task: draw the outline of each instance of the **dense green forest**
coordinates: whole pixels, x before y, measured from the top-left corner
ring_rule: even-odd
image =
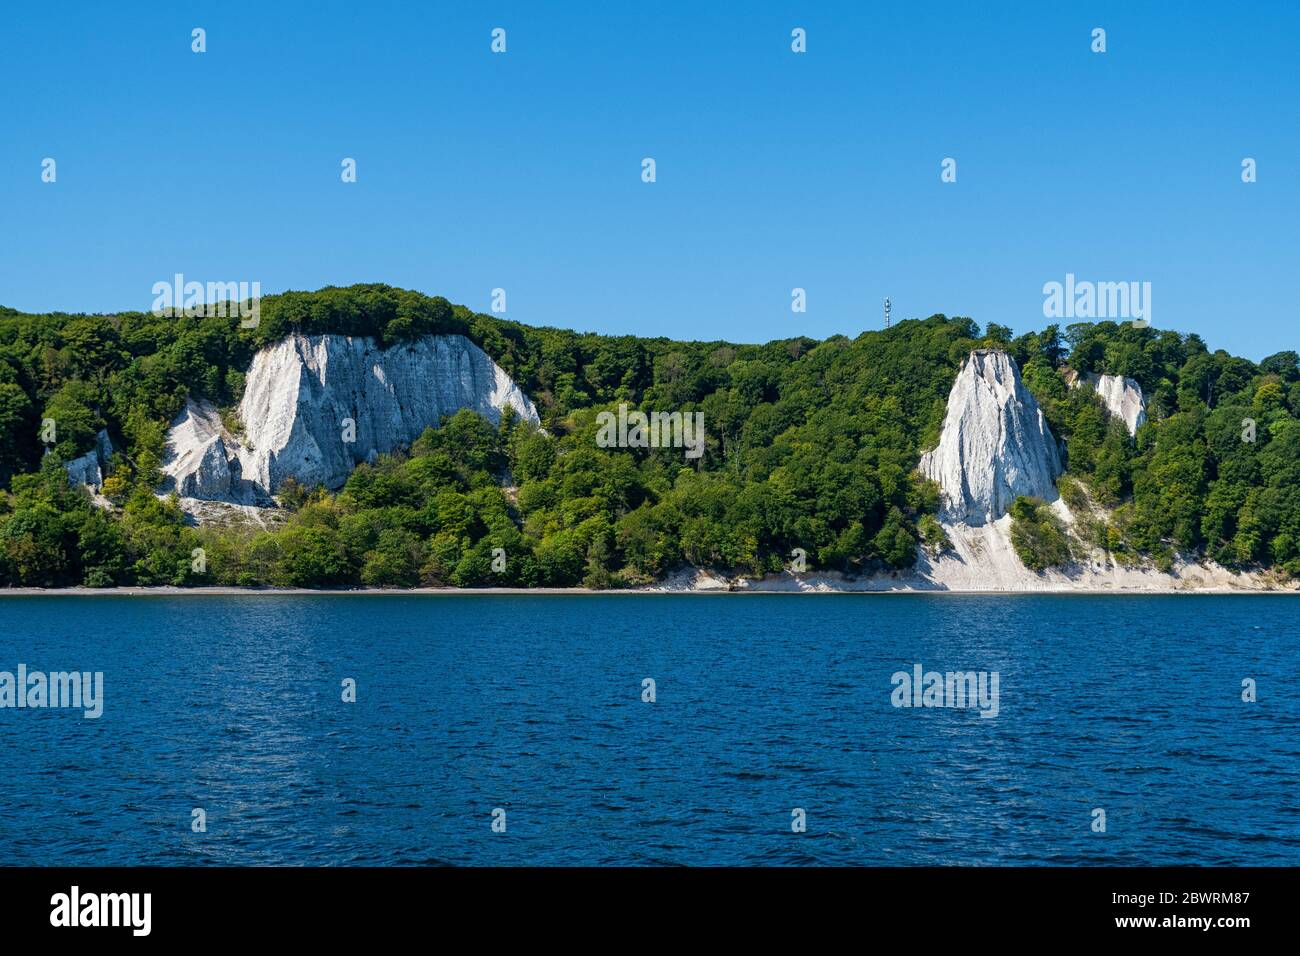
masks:
[[[1199,552],[1232,567],[1270,565],[1300,575],[1300,359],[1288,351],[1256,363],[1208,349],[1200,337],[1106,322],[1071,325],[1013,338],[1003,326],[938,315],[850,338],[797,338],[757,345],[603,336],[521,325],[386,285],[366,285],[265,297],[256,329],[241,329],[236,318],[165,318],[146,313],[28,315],[0,308],[0,584],[35,586],[151,584],[632,586],[690,564],[754,576],[783,567],[796,547],[805,550],[809,567],[854,573],[913,565],[918,541],[941,550],[944,536],[933,516],[938,490],[914,473],[920,452],[936,443],[953,375],[972,347],[1001,346],[1014,356],[1068,454],[1067,502],[1087,511],[1089,541],[1122,559],[1168,565],[1175,552]],[[167,427],[190,392],[228,409],[237,402],[252,354],[291,331],[368,335],[389,343],[431,333],[463,333],[484,348],[537,403],[545,432],[508,417],[497,427],[468,411],[451,416],[404,451],[359,467],[340,490],[281,488],[282,523],[193,527],[174,501],[155,496]],[[641,409],[703,412],[708,442],[702,458],[686,459],[680,449],[599,448],[596,415],[622,401]],[[1132,376],[1147,396],[1149,420],[1132,439],[1088,389],[1068,390],[1060,371],[1065,368]],[[70,487],[62,464],[91,448],[103,427],[120,450],[102,492],[113,507],[97,507],[83,489]],[[1047,518],[1027,503],[1019,536],[1044,567],[1069,556]],[[493,569],[494,548],[506,554],[505,571]]]

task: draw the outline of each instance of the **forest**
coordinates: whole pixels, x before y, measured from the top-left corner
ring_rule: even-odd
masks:
[[[382,284],[264,296],[259,326],[243,330],[233,318],[21,313],[0,307],[0,586],[228,585],[321,587],[376,586],[639,586],[689,565],[753,577],[779,570],[802,548],[809,568],[859,574],[913,566],[919,545],[941,550],[937,488],[914,472],[920,453],[936,444],[953,376],[971,348],[998,347],[1011,352],[1064,448],[1068,467],[1059,487],[1068,504],[1087,507],[1089,541],[1125,561],[1168,567],[1176,554],[1199,554],[1233,568],[1266,567],[1300,575],[1300,355],[1288,350],[1255,362],[1210,349],[1199,336],[1108,322],[1053,325],[1015,338],[1006,326],[938,315],[823,341],[798,337],[756,345],[599,335],[525,325]],[[265,528],[251,522],[194,526],[173,499],[157,496],[167,426],[191,393],[229,410],[242,394],[244,372],[258,349],[292,332],[364,335],[389,344],[429,334],[463,333],[490,354],[538,405],[542,431],[508,415],[497,427],[468,410],[449,416],[407,448],[362,465],[336,490],[287,484],[279,490],[282,519]],[[596,416],[620,406],[704,414],[707,444],[697,459],[672,448],[599,447]],[[1066,387],[1066,369],[1133,377],[1148,399],[1148,422],[1133,436],[1107,415],[1093,392]],[[63,464],[93,447],[98,430],[106,428],[118,450],[101,492],[109,507],[69,483]],[[1016,510],[1027,565],[1042,568],[1069,558],[1051,524],[1030,501]]]

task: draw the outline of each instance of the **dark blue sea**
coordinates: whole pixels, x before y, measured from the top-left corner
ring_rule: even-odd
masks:
[[[0,864],[326,865],[671,864],[1300,864],[1300,599],[1284,596],[662,595],[257,595],[0,597],[0,671],[102,671],[105,700],[98,720],[71,709],[0,709]],[[998,716],[969,707],[894,707],[891,674],[926,669],[999,673]],[[356,702],[342,701],[344,679],[356,681]],[[206,833],[191,829],[196,807],[206,814]],[[1245,679],[1255,680],[1257,701],[1242,701]],[[654,680],[654,702],[642,700],[646,678]],[[1094,832],[1097,808],[1105,811],[1105,832]],[[496,810],[504,811],[504,833],[492,829]],[[801,809],[807,832],[792,832]]]

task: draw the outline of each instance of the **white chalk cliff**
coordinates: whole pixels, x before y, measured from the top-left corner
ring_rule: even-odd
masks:
[[[238,411],[241,432],[231,433],[212,404],[190,400],[168,432],[162,492],[175,491],[180,497],[253,505],[265,504],[289,476],[308,486],[340,487],[357,464],[407,445],[444,416],[468,408],[496,423],[507,406],[532,423],[540,423],[535,407],[504,371],[472,341],[460,335],[429,336],[383,349],[372,339],[337,335],[292,336],[262,350],[253,358]]]
[[[70,483],[74,485],[83,485],[97,493],[102,486],[104,477],[108,474],[114,449],[107,431],[102,429],[97,433],[95,447],[81,456],[65,463]]]
[[[1133,379],[1115,375],[1100,375],[1096,373],[1079,374],[1069,369],[1066,373],[1066,380],[1071,388],[1077,388],[1086,383],[1094,388],[1110,415],[1123,421],[1130,435],[1135,435],[1136,431],[1146,420],[1145,401],[1140,385]]]
[[[939,445],[921,457],[920,472],[940,484],[942,520],[978,527],[1003,516],[1017,496],[1034,496],[1049,502],[1057,497],[1055,479],[1063,472],[1059,448],[1035,399],[1023,383],[1016,362],[1005,352],[998,350],[975,350],[963,364],[951,389]]]

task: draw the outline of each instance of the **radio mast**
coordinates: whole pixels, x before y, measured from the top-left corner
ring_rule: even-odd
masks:
[[[884,300],[884,324],[885,328],[889,328],[891,324],[891,319],[890,315],[891,309],[891,301],[887,296]]]

